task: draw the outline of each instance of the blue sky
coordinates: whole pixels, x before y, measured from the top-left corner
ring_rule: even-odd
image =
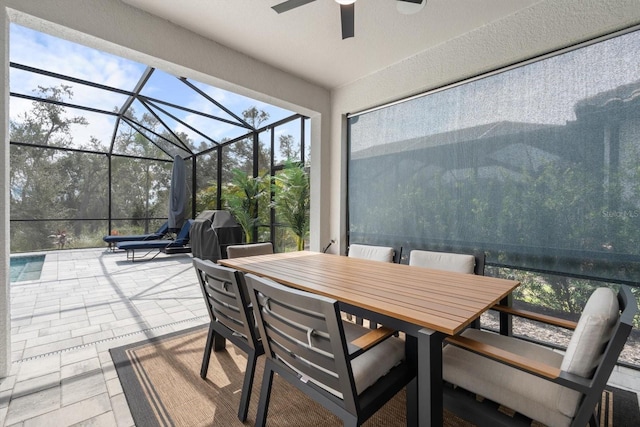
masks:
[[[11,24],[10,43],[10,61],[126,90],[133,90],[146,66],[142,64],[32,30],[15,24]],[[12,69],[10,77],[10,91],[31,95],[38,85],[48,87],[62,83],[73,86],[73,103],[110,111],[124,103],[125,96],[73,83],[65,82],[22,71]],[[143,94],[224,118],[230,118],[228,114],[191,90],[172,76],[157,70],[145,88]],[[270,115],[270,122],[290,116],[292,112],[197,82],[191,81],[211,97],[241,117],[243,111],[252,106],[267,111]],[[86,116],[91,125],[87,127],[78,127],[73,130],[75,144],[85,143],[92,136],[97,137],[106,147],[113,132],[113,119],[108,116],[70,109],[67,114]],[[181,118],[194,127],[204,130],[207,135],[218,141],[225,137],[232,138],[245,133],[233,126],[203,118],[197,115],[182,113]],[[22,113],[31,109],[31,101],[11,97],[10,120],[17,120]],[[203,139],[175,121],[173,130],[185,132],[197,141]],[[283,128],[279,132],[292,133]],[[137,114],[142,113],[138,107]]]

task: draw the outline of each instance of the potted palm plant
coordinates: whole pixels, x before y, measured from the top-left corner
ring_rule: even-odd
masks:
[[[245,234],[245,241],[250,244],[253,240],[253,232],[258,222],[258,201],[262,198],[268,195],[264,177],[251,177],[243,171],[239,169],[234,169],[233,174],[232,184],[227,190],[225,198],[227,207],[243,230]]]
[[[299,251],[304,250],[304,239],[308,232],[309,228],[310,196],[309,192],[310,186],[309,177],[301,164],[287,162],[283,170],[274,177],[273,191],[274,197],[272,205],[277,211],[279,217],[285,225],[291,229],[296,237],[296,246]]]

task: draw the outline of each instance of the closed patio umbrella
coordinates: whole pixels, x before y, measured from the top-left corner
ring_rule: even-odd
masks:
[[[168,223],[169,229],[173,231],[180,230],[185,221],[186,217],[185,213],[187,192],[186,183],[186,174],[184,161],[180,156],[176,155],[173,162],[169,202]]]

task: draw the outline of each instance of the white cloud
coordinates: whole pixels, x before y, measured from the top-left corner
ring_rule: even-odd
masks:
[[[70,42],[52,37],[12,24],[10,44],[10,60],[13,62],[106,85],[112,87],[133,90],[145,66]],[[122,95],[80,84],[46,77],[41,75],[22,71],[12,70],[10,78],[10,87],[12,92],[33,95],[38,85],[48,87],[63,84],[72,86],[73,98],[72,103],[111,111],[122,104],[126,98]],[[113,119],[97,114],[87,113],[82,110],[67,108],[67,116],[86,115],[91,126],[74,126],[74,141],[76,145],[88,143],[92,135],[102,141],[104,146],[108,146],[113,130]],[[13,121],[32,108],[31,101],[12,98],[10,106],[10,116]]]
[[[11,23],[10,58],[13,62],[125,90],[134,90],[146,66],[80,45],[40,33]],[[126,101],[126,96],[84,85],[18,70],[12,69],[10,79],[11,92],[33,95],[38,86],[50,87],[62,84],[72,86],[73,97],[70,103],[110,111],[119,107]],[[173,77],[158,70],[153,75],[143,91],[147,95],[209,114],[234,121],[234,118],[220,108]],[[291,114],[287,111],[243,96],[197,82],[192,82],[208,95],[240,117],[243,111],[254,106],[270,113],[270,121],[278,120]],[[77,109],[67,108],[67,116],[86,115],[91,126],[74,126],[74,141],[76,145],[88,143],[91,136],[98,138],[107,147],[113,132],[113,118]],[[226,137],[233,138],[246,133],[242,128],[196,115],[179,113],[183,120],[217,141]],[[31,101],[11,98],[10,115],[13,121],[32,108]],[[190,134],[196,144],[204,138],[178,123],[173,130]],[[136,108],[137,114],[144,112]]]

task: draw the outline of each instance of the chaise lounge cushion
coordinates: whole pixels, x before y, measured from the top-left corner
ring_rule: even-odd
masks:
[[[135,235],[112,235],[104,236],[103,239],[106,243],[112,244],[120,242],[133,241],[138,241],[157,240],[161,239],[167,234],[168,230],[168,222],[165,222],[156,232],[147,234]]]
[[[190,227],[193,221],[194,220],[188,220],[184,225],[174,240],[167,240],[163,239],[159,240],[135,241],[127,242],[121,242],[117,243],[117,248],[125,250],[148,249],[154,249],[173,248],[186,246],[189,242],[189,235]]]

